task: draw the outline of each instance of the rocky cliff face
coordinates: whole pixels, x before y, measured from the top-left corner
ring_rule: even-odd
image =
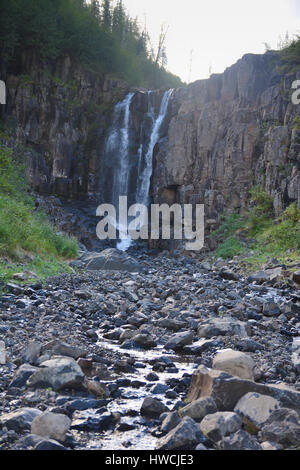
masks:
[[[85,70],[74,63],[67,57],[52,64],[42,64],[34,54],[28,53],[23,55],[21,63],[4,72],[8,93],[8,102],[4,116],[14,122],[16,127],[16,143],[26,146],[26,152],[28,156],[28,170],[30,183],[35,190],[41,193],[54,194],[68,198],[77,199],[94,193],[97,189],[97,176],[100,170],[103,144],[106,130],[109,125],[111,114],[115,104],[124,97],[130,87],[125,82],[109,79],[101,74]]]
[[[249,189],[255,185],[260,185],[273,197],[276,214],[293,201],[300,201],[300,131],[295,127],[294,119],[300,110],[299,106],[293,105],[291,99],[291,84],[296,78],[295,74],[281,78],[276,71],[277,53],[269,53],[262,55],[246,55],[221,75],[212,75],[210,79],[197,81],[186,88],[175,90],[171,101],[169,123],[165,137],[156,150],[152,183],[152,195],[155,202],[204,203],[208,225],[216,220],[221,212],[227,209],[243,212],[249,201]]]
[[[207,229],[215,226],[220,214],[227,210],[244,211],[249,203],[249,189],[256,184],[262,186],[273,198],[275,211],[278,215],[291,201],[300,201],[300,131],[294,120],[300,109],[291,102],[291,84],[300,74],[282,77],[277,72],[278,55],[272,52],[262,55],[248,54],[222,74],[212,75],[210,79],[198,81],[185,88],[175,90],[169,103],[168,113],[161,129],[161,138],[154,150],[151,195],[154,202],[205,203]],[[26,145],[29,165],[29,179],[34,189],[41,194],[52,194],[73,200],[95,200],[89,211],[95,213],[96,202],[110,202],[104,197],[110,180],[104,155],[105,139],[111,127],[114,106],[126,96],[130,88],[125,82],[109,79],[72,63],[69,58],[61,59],[51,66],[42,65],[33,54],[24,54],[22,62],[3,74],[8,90],[8,102],[4,117],[13,119],[16,125],[16,143]],[[148,109],[148,94],[137,90],[131,105],[130,133],[133,149],[131,154],[137,154],[140,143],[142,129],[146,136],[147,125],[142,124]],[[159,108],[163,94],[160,90],[154,94],[156,113]],[[78,218],[78,228],[83,225]]]

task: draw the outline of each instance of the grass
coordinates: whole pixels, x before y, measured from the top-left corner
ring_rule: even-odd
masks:
[[[68,270],[65,260],[75,258],[77,254],[77,241],[73,238],[61,234],[49,223],[46,214],[36,208],[34,199],[29,195],[25,173],[24,164],[12,156],[12,151],[2,143],[0,147],[0,280],[4,282],[11,279],[16,272],[33,271],[38,278],[43,278]]]
[[[231,259],[233,256],[245,254],[251,250],[252,254],[248,256],[243,257],[243,262],[245,262],[249,269],[258,269],[271,258],[276,258],[281,263],[300,263],[300,209],[294,201],[283,213],[280,217],[275,218],[273,212],[273,201],[259,186],[251,189],[252,207],[248,213],[243,218],[238,215],[229,214],[225,216],[221,225],[211,236],[217,237],[219,244],[214,254],[215,258]]]

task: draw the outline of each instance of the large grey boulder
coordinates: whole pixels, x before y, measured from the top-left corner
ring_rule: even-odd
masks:
[[[203,437],[198,424],[190,417],[186,416],[178,425],[165,436],[158,441],[157,450],[193,450],[197,445]]]
[[[185,346],[192,343],[194,335],[195,334],[191,331],[187,331],[185,332],[177,333],[172,336],[171,337],[167,342],[165,345],[165,349],[179,350],[183,348]]]
[[[145,398],[142,404],[140,412],[142,416],[143,415],[151,417],[158,417],[163,413],[169,410],[166,405],[165,405],[159,400],[155,398],[153,398],[149,396]]]
[[[36,417],[43,413],[38,409],[32,408],[24,408],[20,408],[19,410],[3,414],[0,417],[0,428],[6,427],[9,430],[13,430],[19,432],[26,430],[30,430],[32,422]]]
[[[90,252],[84,253],[80,259],[80,261],[84,263],[86,270],[114,270],[132,272],[139,272],[143,270],[143,268],[135,259],[124,252],[118,250],[113,248],[109,248],[100,252]]]
[[[261,432],[261,438],[265,441],[269,441],[277,443],[281,445],[285,448],[292,446],[300,447],[300,415],[296,411],[289,409],[285,408],[281,408],[281,409],[274,411],[270,416],[264,425]]]
[[[27,381],[27,386],[35,388],[46,388],[50,387],[57,391],[67,388],[76,388],[82,385],[84,380],[84,375],[80,367],[73,358],[65,357],[56,357],[42,363],[40,368],[34,373],[30,377]]]
[[[214,357],[213,364],[213,368],[219,370],[223,371],[235,376],[239,377],[243,379],[254,380],[253,372],[255,364],[251,357],[243,352],[231,350],[225,350],[220,352]]]
[[[196,422],[200,422],[206,415],[217,412],[217,408],[214,400],[210,397],[203,397],[191,403],[184,407],[180,411],[180,416],[184,417],[188,416],[195,420]]]
[[[235,335],[241,337],[247,337],[246,323],[237,320],[230,317],[224,318],[215,318],[211,319],[204,323],[200,323],[198,329],[198,333],[199,337],[208,339],[216,336],[220,336]]]
[[[39,436],[46,437],[56,440],[60,442],[64,442],[68,431],[71,425],[71,421],[66,415],[52,412],[46,411],[35,418],[32,422],[31,429],[31,433]]]
[[[239,401],[235,407],[234,410],[241,418],[247,430],[252,433],[257,432],[261,429],[272,413],[274,411],[280,407],[280,402],[272,397],[264,395],[257,393],[246,393]]]
[[[248,393],[253,392],[272,397],[279,401],[282,407],[288,407],[296,410],[300,410],[300,393],[286,386],[274,385],[268,385],[256,383],[252,381],[239,378],[218,370],[210,370],[202,365],[193,373],[187,399],[191,402],[199,398],[209,396],[213,398],[219,411],[232,411],[240,399]]]

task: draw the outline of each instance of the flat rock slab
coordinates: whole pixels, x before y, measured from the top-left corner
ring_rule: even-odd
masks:
[[[232,411],[240,399],[248,393],[252,392],[273,397],[280,402],[280,406],[300,410],[300,393],[286,386],[270,385],[259,384],[249,380],[242,379],[221,371],[208,369],[202,365],[193,373],[187,399],[191,402],[205,396],[209,396],[213,398],[219,411]]]
[[[95,252],[88,252],[83,255],[80,260],[84,265],[87,270],[112,270],[132,272],[140,272],[144,269],[134,258],[123,252],[113,248],[109,248],[99,253]]]

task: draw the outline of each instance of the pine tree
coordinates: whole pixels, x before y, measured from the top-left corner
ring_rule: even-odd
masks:
[[[102,7],[102,22],[104,26],[108,29],[111,29],[112,23],[111,3],[111,1],[109,0],[103,0]]]

